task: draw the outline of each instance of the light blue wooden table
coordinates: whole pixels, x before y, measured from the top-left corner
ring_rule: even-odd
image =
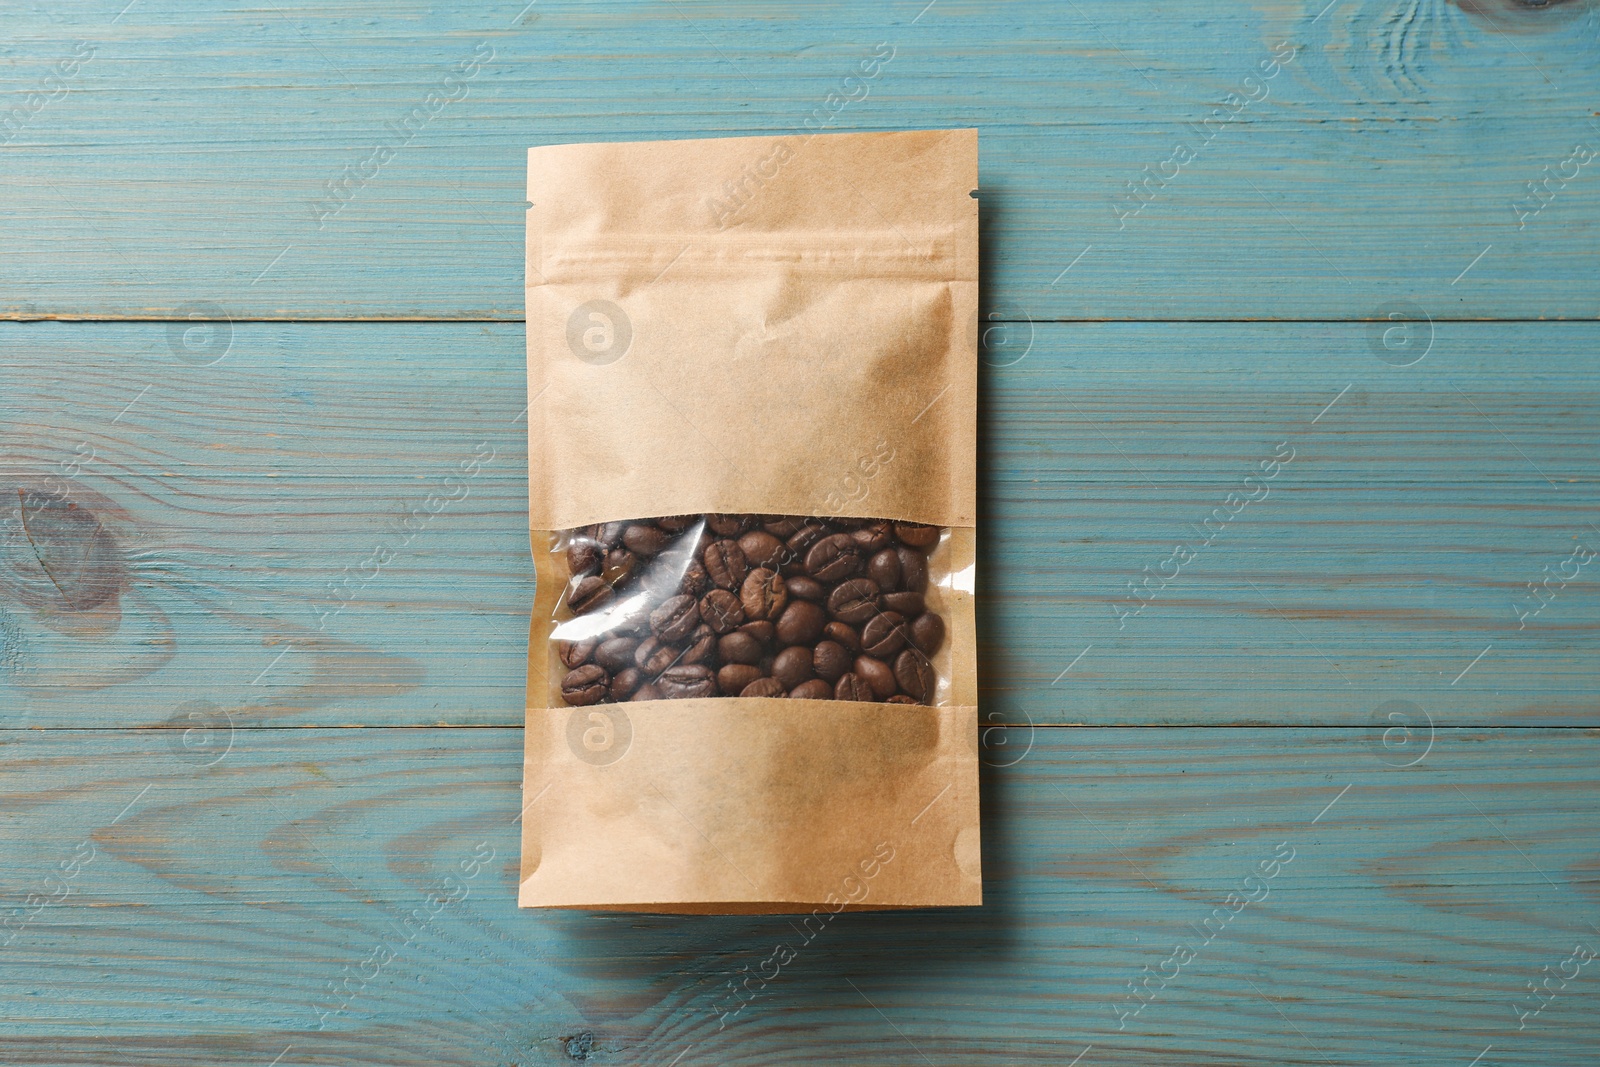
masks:
[[[1074,0],[998,3],[562,2],[12,0],[0,18],[0,496],[10,517],[0,555],[0,1063],[36,1065],[802,1064],[1573,1065],[1600,1063],[1600,597],[1600,42],[1595,4],[1496,0]],[[984,273],[985,908],[842,916],[809,942],[785,919],[518,913],[514,901],[528,562],[520,280],[525,147],[567,141],[787,132],[823,107],[833,129],[981,128]],[[782,942],[800,954],[737,1012],[727,994]],[[465,457],[483,459],[464,500],[411,519]],[[864,87],[843,82],[864,55],[893,51]],[[1263,460],[1287,457],[1262,492],[1242,487]]]

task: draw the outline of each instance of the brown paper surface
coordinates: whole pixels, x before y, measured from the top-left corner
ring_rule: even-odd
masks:
[[[549,146],[529,151],[527,305],[531,528],[564,529],[601,521],[696,512],[841,513],[837,503],[852,496],[861,462],[887,444],[897,456],[845,513],[973,527],[976,511],[977,178],[976,130]]]
[[[705,913],[813,912],[981,903],[975,618],[977,236],[977,142],[975,130],[554,146],[530,150],[527,295],[531,525],[538,580],[530,633],[520,906]],[[949,704],[935,707],[810,700],[719,698],[563,707],[550,682],[558,666],[550,636],[567,569],[548,549],[548,531],[597,522],[700,512],[886,517],[952,527],[941,596],[948,633]]]

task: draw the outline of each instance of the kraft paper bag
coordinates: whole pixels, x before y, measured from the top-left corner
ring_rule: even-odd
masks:
[[[975,623],[978,202],[976,130],[948,130],[548,146],[529,150],[526,274],[530,532],[539,581],[530,631],[520,906],[700,913],[777,913],[981,904]],[[949,629],[934,706],[806,699],[720,697],[564,706],[554,639],[570,574],[554,545],[561,531],[603,523],[696,513],[868,517],[944,528],[930,585]]]

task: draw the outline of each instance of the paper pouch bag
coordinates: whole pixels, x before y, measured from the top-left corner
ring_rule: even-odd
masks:
[[[976,130],[954,130],[545,146],[529,150],[526,283],[530,525],[538,582],[530,636],[520,902],[521,906],[696,913],[804,912],[981,904],[974,606],[978,224]],[[808,516],[827,517],[844,541],[869,519],[906,537],[941,530],[927,557],[927,604],[943,618],[936,691],[913,674],[910,691],[927,703],[740,695],[653,699],[629,659],[589,667],[592,691],[570,671],[578,641],[560,641],[591,558],[591,586],[611,579],[607,532],[625,521],[649,519],[652,538],[719,516],[745,516],[752,528],[787,535]],[[551,550],[595,536],[593,556]],[[604,696],[626,681],[634,698]]]

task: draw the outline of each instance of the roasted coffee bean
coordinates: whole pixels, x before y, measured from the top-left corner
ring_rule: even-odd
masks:
[[[737,543],[731,540],[721,540],[712,543],[703,550],[701,560],[714,585],[725,590],[735,590],[740,587],[746,575],[748,567],[745,555]]]
[[[842,645],[853,653],[860,652],[860,636],[856,629],[842,622],[833,621],[826,624],[824,628],[824,635],[830,640]]]
[[[804,559],[809,551],[817,542],[830,533],[829,529],[821,523],[807,523],[786,539],[785,546],[792,558]]]
[[[909,619],[921,614],[926,610],[924,597],[922,593],[905,591],[886,594],[881,598],[881,605],[884,610],[896,612]]]
[[[591,575],[580,578],[570,587],[568,595],[568,607],[576,614],[583,614],[603,605],[612,598],[613,591],[608,583],[599,576]]]
[[[830,682],[835,682],[850,669],[854,656],[851,650],[833,640],[823,640],[818,642],[812,653],[812,667],[816,675]]]
[[[718,638],[718,654],[723,663],[754,664],[759,663],[764,651],[762,643],[750,635],[741,631],[736,631]]]
[[[781,614],[789,599],[789,594],[784,579],[775,572],[766,568],[756,568],[748,573],[741,587],[741,603],[747,619],[756,620],[776,618]]]
[[[738,596],[725,588],[716,588],[704,595],[699,602],[700,617],[718,634],[724,634],[732,631],[745,621],[743,610]]]
[[[630,699],[634,701],[651,700],[658,700],[664,698],[663,694],[658,686],[654,683],[650,683],[642,686],[634,692]]]
[[[871,522],[850,531],[850,535],[865,559],[890,546],[892,539],[889,523]]]
[[[901,571],[900,588],[909,591],[920,592],[926,587],[927,573],[925,558],[917,549],[902,545],[896,549]]]
[[[892,668],[884,661],[865,655],[857,657],[853,665],[853,672],[864,679],[881,700],[885,700],[897,692],[898,683]]]
[[[648,557],[656,555],[670,543],[670,535],[659,527],[647,524],[630,524],[625,530],[623,536],[623,545],[638,556]]]
[[[671,533],[681,533],[702,520],[702,515],[680,515],[676,516],[661,517],[655,520],[658,526]]]
[[[676,662],[680,654],[678,648],[662,643],[657,637],[651,636],[643,640],[635,650],[634,663],[649,676],[656,676]]]
[[[702,623],[691,636],[687,646],[677,662],[684,664],[694,664],[710,662],[715,653],[718,637],[708,625]]]
[[[761,516],[763,528],[772,535],[780,539],[787,539],[807,523],[805,518],[770,515]]]
[[[945,624],[941,616],[932,612],[924,612],[913,620],[909,628],[910,641],[925,654],[931,656],[937,652],[943,643],[946,631]]]
[[[786,689],[791,689],[813,678],[812,650],[804,646],[791,646],[778,653],[772,664],[771,674],[783,684]]]
[[[752,521],[750,516],[741,514],[712,514],[705,516],[706,526],[713,533],[719,537],[726,538],[736,538],[750,527]]]
[[[885,703],[908,705],[917,705],[923,703],[912,697],[902,694],[896,694],[885,699]]]
[[[587,528],[586,532],[590,537],[609,549],[619,545],[628,523],[624,522],[609,522]]]
[[[737,543],[749,565],[776,569],[784,552],[784,543],[770,533],[760,530],[753,530],[740,537]]]
[[[614,637],[601,642],[596,648],[594,656],[596,662],[610,672],[617,672],[633,664],[633,655],[638,643],[635,639],[624,637]]]
[[[811,601],[817,603],[823,603],[826,599],[829,590],[824,585],[805,575],[794,575],[785,578],[788,595],[792,598]]]
[[[938,544],[940,537],[940,531],[938,527],[914,523],[895,523],[893,532],[903,544],[922,549],[928,549]]]
[[[903,617],[897,613],[887,611],[876,615],[865,623],[861,632],[862,649],[866,654],[886,661],[904,646],[908,638]]]
[[[557,645],[558,656],[564,666],[573,670],[587,662],[599,643],[593,638],[587,638],[577,641],[561,641]]]
[[[902,691],[920,701],[926,701],[932,696],[935,686],[935,677],[932,665],[924,654],[912,647],[901,652],[895,660],[893,669],[895,677]]]
[[[772,677],[762,677],[746,686],[738,695],[742,697],[761,697],[772,698],[785,696],[786,692],[782,684]]]
[[[687,594],[680,594],[664,601],[650,613],[649,624],[653,633],[665,641],[680,641],[689,636],[700,623],[699,611],[694,597]]]
[[[836,582],[855,574],[861,567],[862,559],[860,550],[848,534],[838,533],[821,538],[810,549],[805,558],[806,573],[820,581]]]
[[[613,675],[608,691],[612,700],[618,702],[627,700],[640,686],[644,680],[644,673],[637,668],[630,666]]]
[[[812,679],[801,684],[790,691],[788,695],[790,699],[811,699],[815,700],[832,699],[834,695],[833,687],[821,679]]]
[[[655,682],[667,699],[681,699],[710,697],[717,695],[717,682],[710,668],[702,665],[679,665],[666,669]]]
[[[617,584],[623,582],[633,575],[638,565],[638,557],[628,549],[621,547],[609,549],[605,558],[602,576],[608,583]]]
[[[569,571],[572,575],[584,575],[600,569],[604,556],[604,550],[596,541],[586,538],[572,540],[567,549],[567,559]]]
[[[879,587],[869,578],[851,578],[839,583],[828,595],[827,605],[829,613],[838,620],[853,625],[861,625],[879,612]]]
[[[899,590],[901,581],[901,562],[897,548],[886,548],[873,555],[868,564],[867,575],[885,592]]]
[[[780,616],[775,626],[777,639],[782,645],[810,645],[818,639],[827,620],[824,611],[817,605],[808,601],[791,601]]]
[[[776,640],[776,632],[774,623],[766,620],[750,621],[738,627],[738,632],[752,637],[764,646],[770,645]]]
[[[692,559],[685,565],[682,577],[678,584],[679,591],[697,597],[703,595],[711,586],[710,578],[705,569],[698,559]]]
[[[606,671],[597,664],[587,664],[572,671],[565,676],[562,683],[562,695],[567,704],[574,706],[582,706],[596,704],[606,698],[609,681]]]
[[[874,702],[880,699],[866,680],[852,671],[841,676],[837,681],[834,688],[834,696],[836,700],[867,702]]]
[[[738,695],[751,683],[762,677],[762,672],[758,667],[746,664],[733,663],[723,666],[717,673],[717,684],[722,695],[733,696]]]

